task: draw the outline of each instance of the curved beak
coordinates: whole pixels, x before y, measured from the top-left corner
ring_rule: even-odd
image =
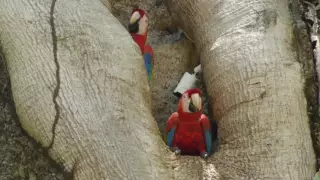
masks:
[[[191,97],[189,105],[189,108],[190,112],[197,112],[201,110],[202,102],[202,100],[199,94],[197,92],[196,94],[192,94]]]
[[[135,12],[131,15],[129,22],[131,23],[129,24],[131,24],[135,23],[140,17],[141,19],[139,12],[137,11]]]

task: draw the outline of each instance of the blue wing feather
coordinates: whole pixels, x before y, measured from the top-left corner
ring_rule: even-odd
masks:
[[[207,115],[202,114],[201,117],[201,123],[204,133],[206,149],[207,153],[210,154],[212,153],[212,138],[211,125],[209,119],[205,116]]]
[[[149,80],[151,80],[152,68],[153,68],[152,65],[152,55],[149,53],[145,53],[144,56],[144,61],[146,69],[148,74]]]
[[[171,147],[174,137],[175,132],[175,128],[174,128],[170,129],[170,130],[167,134],[166,140],[167,146]]]
[[[205,136],[206,150],[208,154],[211,154],[212,148],[212,141],[211,132],[208,130],[205,131]]]

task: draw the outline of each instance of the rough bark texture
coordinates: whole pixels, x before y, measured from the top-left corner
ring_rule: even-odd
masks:
[[[200,52],[204,72],[204,76],[209,96],[212,101],[215,119],[219,121],[219,134],[221,138],[220,151],[209,160],[215,165],[221,179],[297,179],[306,180],[311,178],[315,171],[315,158],[311,140],[303,85],[304,81],[301,68],[295,48],[291,14],[289,8],[289,2],[285,0],[265,0],[261,1],[251,0],[235,1],[229,0],[219,1],[197,0],[173,0],[169,3],[169,8],[177,14],[183,25],[184,30],[193,37]]]
[[[44,180],[63,180],[63,175],[60,167],[46,156],[42,148],[22,130],[21,126],[16,114],[10,91],[10,85],[9,76],[6,70],[4,58],[1,53],[1,46],[0,49],[0,180],[38,180],[36,179]]]
[[[308,112],[310,119],[310,125],[313,144],[315,151],[317,159],[317,170],[320,166],[319,156],[320,158],[320,122],[319,111],[318,96],[319,84],[316,70],[315,65],[313,50],[313,46],[310,40],[310,28],[307,28],[306,24],[307,24],[305,15],[308,10],[307,6],[302,6],[303,1],[299,0],[292,0],[292,14],[294,18],[294,30],[296,35],[296,40],[295,44],[297,47],[298,54],[300,61],[298,62],[302,63],[305,77],[306,81],[305,82],[305,92],[308,104]],[[304,22],[301,18],[301,14],[304,19]],[[318,2],[313,1],[314,4]]]
[[[59,1],[55,2],[48,1],[2,1],[0,8],[0,37],[8,63],[8,68],[12,85],[12,91],[18,115],[24,129],[44,146],[49,148],[50,155],[56,160],[64,164],[67,170],[74,172],[74,179],[168,179],[163,162],[163,155],[159,143],[164,147],[154,120],[151,114],[150,93],[147,83],[147,78],[142,59],[138,49],[125,29],[98,0],[82,1]]]
[[[283,0],[243,1],[174,0],[168,3],[180,19],[185,31],[195,40],[204,68],[204,76],[215,116],[220,123],[220,134],[222,143],[220,151],[206,162],[198,157],[178,157],[168,153],[159,135],[159,131],[151,114],[151,94],[148,88],[142,57],[127,32],[108,10],[114,8],[116,3],[112,1],[82,0],[59,0],[54,4],[50,1],[7,1],[0,2],[0,38],[8,63],[14,99],[20,121],[27,132],[44,146],[49,148],[50,155],[57,161],[65,165],[66,169],[73,172],[75,180],[125,179],[156,180],[233,179],[296,179],[303,180],[310,179],[315,171],[315,160],[310,138],[301,69],[293,44],[294,39],[288,2]],[[156,56],[162,53],[155,50]],[[178,75],[170,74],[176,79]],[[159,85],[162,89],[166,85]]]
[[[309,106],[309,114],[311,121],[311,127],[312,137],[317,158],[317,169],[319,169],[320,167],[320,128],[319,99],[319,75],[320,69],[318,65],[319,63],[319,58],[317,59],[315,52],[320,52],[316,50],[315,42],[311,42],[311,37],[313,41],[317,30],[312,27],[317,27],[319,23],[315,23],[311,25],[308,21],[309,18],[308,15],[313,12],[309,5],[309,4],[304,3],[305,6],[300,6],[305,22],[302,23],[310,25],[308,29],[308,35],[307,32],[304,38],[307,38],[309,43],[305,43],[305,47],[300,47],[300,49],[306,49],[309,45],[309,49],[314,50],[309,52],[309,54],[302,54],[301,57],[309,57],[309,63],[304,65],[304,69],[311,67],[306,73],[307,78],[305,86],[306,92],[306,96],[310,98],[308,102]],[[309,2],[315,4],[319,1],[309,0],[303,2]],[[319,12],[316,16],[320,17]]]

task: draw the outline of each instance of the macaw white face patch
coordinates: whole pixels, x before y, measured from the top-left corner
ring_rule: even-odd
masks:
[[[199,108],[199,111],[202,107],[202,100],[199,94],[192,94],[191,98],[189,98],[187,94],[183,94],[182,97],[182,107],[183,111],[188,113],[192,113],[189,108],[189,106],[191,102],[192,101],[194,105],[198,108]]]
[[[130,22],[131,24],[137,21],[140,17],[140,15],[138,11],[137,11],[133,13],[130,18]]]
[[[186,112],[191,113],[189,109],[190,99],[187,94],[183,94],[182,97],[182,108],[184,112]]]
[[[148,28],[148,19],[146,15],[145,15],[140,19],[139,24],[139,30],[138,34],[141,34],[142,35],[146,33]]]

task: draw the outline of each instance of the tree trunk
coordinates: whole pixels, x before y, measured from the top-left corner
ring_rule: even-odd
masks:
[[[51,156],[57,161],[63,163],[67,170],[74,172],[74,179],[78,180],[125,179],[154,180],[235,179],[310,179],[315,171],[315,160],[310,138],[301,71],[293,45],[293,37],[288,2],[284,0],[272,1],[233,1],[229,0],[219,1],[197,0],[171,1],[171,7],[180,15],[183,24],[193,29],[184,28],[194,39],[197,47],[200,51],[206,83],[216,117],[220,122],[221,150],[207,161],[194,157],[175,157],[172,153],[168,153],[161,139],[155,122],[151,114],[150,91],[147,84],[147,77],[139,50],[125,29],[99,0],[59,0],[55,3],[47,0],[11,1],[7,0],[0,3],[0,39],[7,61],[17,113],[23,126],[27,132],[49,150]]]
[[[306,101],[303,90],[304,80],[295,47],[292,23],[288,0],[244,0],[240,1],[228,0],[183,0],[168,0],[168,6],[180,19],[183,29],[194,39],[200,54],[204,72],[205,81],[210,99],[213,103],[213,110],[215,117],[219,122],[219,132],[221,140],[220,151],[211,159],[222,179],[293,179],[306,180],[311,178],[315,171],[315,157],[310,135],[306,105]]]
[[[165,147],[151,113],[151,95],[148,85],[142,57],[139,50],[126,30],[99,0],[71,0],[43,1],[33,0],[23,1],[17,0],[13,1],[6,0],[0,2],[0,38],[7,61],[17,113],[24,129],[34,138],[49,150],[50,155],[56,160],[64,165],[68,171],[73,171],[75,180],[128,179],[148,180],[153,179],[170,179],[165,172],[164,155],[163,151]]]

